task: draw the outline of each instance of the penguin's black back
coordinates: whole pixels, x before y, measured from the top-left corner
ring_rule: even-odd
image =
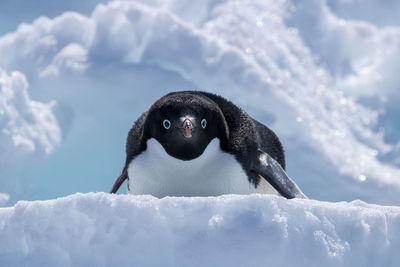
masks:
[[[254,152],[254,149],[258,148],[269,154],[272,157],[285,169],[285,160],[283,147],[274,132],[267,127],[251,117],[239,107],[230,101],[222,97],[215,94],[204,92],[196,92],[209,98],[218,105],[224,115],[229,128],[229,139],[227,144],[221,143],[224,149],[236,155],[238,160],[242,162],[242,164],[247,165],[247,160],[250,154]]]

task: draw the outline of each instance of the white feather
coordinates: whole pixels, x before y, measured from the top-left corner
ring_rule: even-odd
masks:
[[[136,195],[141,194],[150,194],[157,197],[172,196],[215,196],[225,194],[240,194],[265,193],[276,194],[275,189],[263,179],[257,188],[249,182],[247,176],[241,166],[231,154],[223,152],[220,148],[220,144],[219,139],[214,138],[200,157],[189,161],[180,160],[168,155],[160,143],[154,139],[147,140],[147,150],[138,155],[130,164],[128,168],[129,182],[129,188],[128,193]]]

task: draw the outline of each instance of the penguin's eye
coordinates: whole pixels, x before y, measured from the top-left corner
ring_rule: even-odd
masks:
[[[202,128],[204,129],[206,127],[207,123],[206,119],[202,119],[201,124]]]
[[[163,127],[168,130],[168,128],[169,130],[171,126],[171,122],[169,120],[165,119],[163,122]]]

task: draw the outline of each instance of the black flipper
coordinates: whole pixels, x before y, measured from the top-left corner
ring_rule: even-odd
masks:
[[[110,193],[116,193],[122,184],[128,177],[128,175],[126,167],[124,167],[121,173],[116,180],[113,185],[110,191]]]
[[[306,195],[302,192],[296,184],[286,173],[278,162],[266,153],[260,150],[257,150],[256,157],[253,161],[252,170],[264,178],[284,197],[289,199],[296,198],[302,198],[307,199]]]
[[[109,193],[116,193],[124,181],[129,178],[128,174],[128,170],[127,170],[132,159],[146,149],[146,144],[148,137],[144,130],[144,126],[147,114],[145,111],[134,124],[130,130],[128,134],[126,146],[126,159],[125,164],[122,171],[115,181]],[[128,184],[128,191],[129,189],[129,182]]]

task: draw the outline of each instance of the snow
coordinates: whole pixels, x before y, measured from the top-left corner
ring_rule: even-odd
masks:
[[[28,154],[37,151],[43,154],[49,154],[60,143],[61,135],[57,122],[52,112],[52,108],[56,103],[45,104],[32,101],[29,97],[27,91],[28,84],[24,75],[15,71],[9,75],[0,68],[0,112],[1,118],[0,122],[1,136],[1,140],[11,140],[0,143],[3,151],[7,151],[7,158],[14,154],[21,154],[26,153]],[[6,159],[2,158],[1,163]],[[7,147],[8,144],[12,147]]]
[[[400,244],[400,207],[370,205],[360,201],[331,203],[308,200],[287,200],[281,197],[262,195],[227,195],[219,197],[189,198],[169,197],[160,199],[150,196],[113,195],[104,193],[76,194],[53,200],[28,202],[22,200],[12,207],[0,208],[0,264],[6,266],[175,266],[368,266],[398,266],[400,262],[398,251]]]
[[[9,74],[0,68],[0,168],[0,182],[1,190],[12,191],[19,190],[14,188],[22,186],[8,175],[11,168],[20,168],[24,161],[35,160],[42,158],[51,153],[61,143],[61,131],[53,113],[53,108],[56,104],[54,101],[49,103],[42,103],[30,100],[27,90],[28,84],[24,75],[18,72],[13,72]],[[0,192],[0,206],[6,203],[9,199],[9,195],[4,193]]]

